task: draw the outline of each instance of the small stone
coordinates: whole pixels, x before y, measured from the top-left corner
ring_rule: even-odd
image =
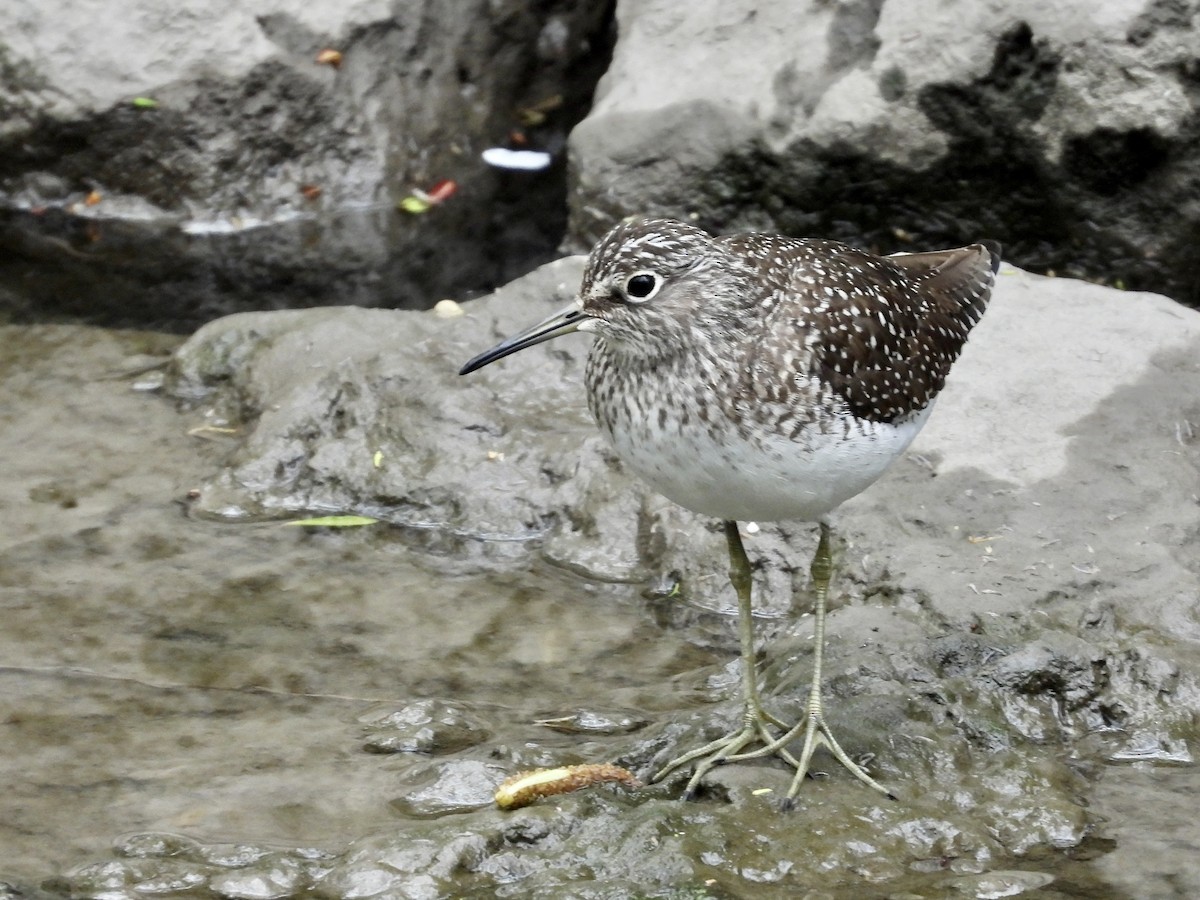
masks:
[[[200,886],[208,882],[208,875],[202,871],[199,865],[191,868],[182,868],[172,871],[166,871],[139,882],[132,887],[138,895],[150,895],[154,896],[180,893]]]
[[[442,299],[436,303],[433,309],[434,314],[440,318],[455,318],[464,315],[464,311],[461,305],[452,299]]]
[[[270,855],[271,851],[255,845],[247,844],[215,844],[201,847],[201,855],[205,861],[215,866],[230,868],[238,868],[248,866]]]
[[[67,874],[73,893],[80,894],[95,894],[107,889],[125,888],[136,878],[129,863],[117,860],[91,864],[79,867]]]
[[[407,816],[428,817],[480,808],[492,802],[494,791],[501,780],[499,767],[476,760],[455,759],[432,765],[425,771],[412,774],[406,781],[407,794],[392,801],[392,807]]]
[[[197,857],[201,851],[199,843],[188,837],[165,832],[146,832],[127,836],[119,841],[114,848],[117,855],[129,858],[159,858],[180,856]]]
[[[429,699],[415,702],[398,710],[387,710],[381,713],[369,714],[364,719],[367,725],[363,749],[379,753],[449,753],[477,745],[486,739],[489,733],[483,722],[468,713],[459,704],[447,704],[437,700]]]
[[[1054,877],[1048,873],[1025,871],[995,871],[957,879],[952,883],[954,888],[966,896],[983,900],[997,900],[1001,898],[1016,896],[1045,887],[1054,881]]]
[[[276,856],[249,867],[221,873],[213,878],[210,885],[211,889],[220,895],[238,900],[273,900],[294,895],[303,888],[308,875],[301,863],[290,857]]]

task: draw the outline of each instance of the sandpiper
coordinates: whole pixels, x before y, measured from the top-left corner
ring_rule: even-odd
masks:
[[[738,730],[672,760],[654,775],[654,781],[695,762],[684,796],[690,796],[714,764],[774,755],[795,770],[784,804],[792,805],[816,748],[823,745],[861,781],[890,797],[890,793],[845,753],[825,722],[821,694],[826,604],[832,570],[829,513],[868,487],[900,456],[923,426],[956,358],[987,305],[999,264],[998,245],[977,243],[960,249],[879,256],[832,241],[749,233],[717,237],[677,220],[645,218],[623,221],[601,239],[589,256],[579,295],[572,305],[467,362],[462,375],[530,346],[577,330],[595,335],[584,374],[589,409],[622,461],[656,490],[680,505],[723,521],[738,604],[744,714]],[[751,570],[736,522],[798,520],[819,523],[819,543],[811,565],[815,619],[813,680],[803,719],[791,727],[763,708],[756,677],[751,599]],[[798,758],[787,746],[804,733]]]

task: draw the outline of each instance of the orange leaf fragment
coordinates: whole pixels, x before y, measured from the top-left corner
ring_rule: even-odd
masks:
[[[428,201],[433,204],[440,204],[455,194],[458,188],[457,183],[449,179],[444,179],[435,183],[426,194]]]

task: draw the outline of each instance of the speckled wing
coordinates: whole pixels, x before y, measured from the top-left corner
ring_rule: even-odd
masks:
[[[793,272],[791,290],[810,298],[803,316],[809,349],[810,374],[818,377],[861,419],[890,423],[926,407],[939,392],[970,331],[987,307],[999,258],[982,243],[951,250],[880,257],[840,245],[822,242],[818,274],[801,262]]]

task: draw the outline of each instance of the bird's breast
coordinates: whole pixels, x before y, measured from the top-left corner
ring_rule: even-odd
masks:
[[[743,388],[735,372],[697,366],[689,373],[686,367],[623,366],[600,346],[589,357],[586,379],[589,409],[622,462],[658,492],[688,509],[722,519],[747,521],[816,520],[873,483],[904,450],[923,425],[930,408],[897,423],[858,421],[814,382],[798,381],[777,396]]]

